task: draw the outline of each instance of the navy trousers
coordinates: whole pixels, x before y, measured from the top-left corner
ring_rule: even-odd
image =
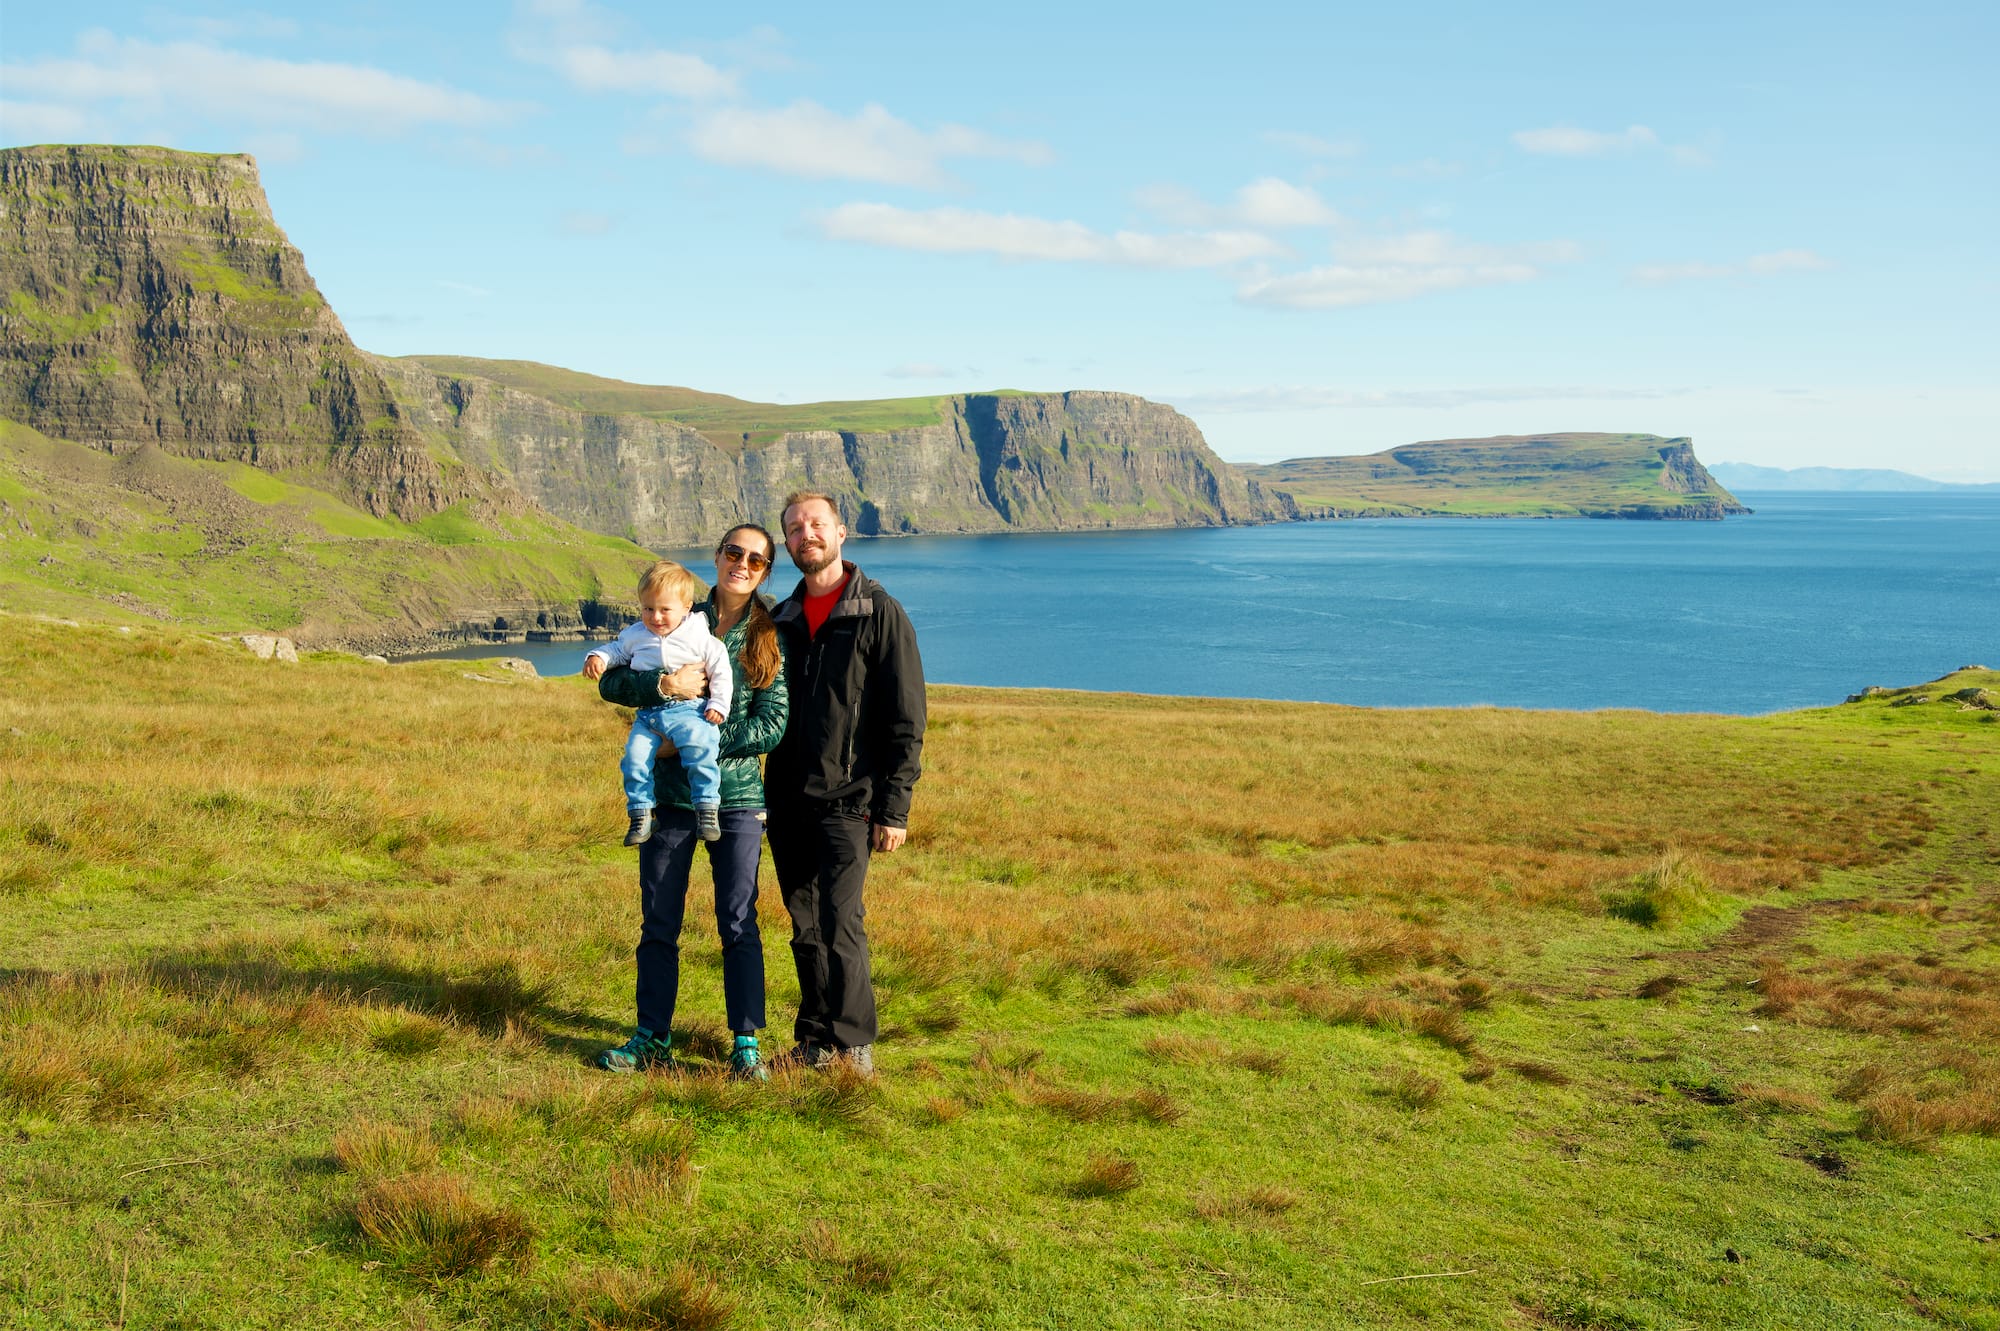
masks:
[[[655,835],[639,849],[642,932],[636,952],[636,995],[637,1025],[662,1037],[671,1032],[679,981],[679,942],[695,847],[700,844],[691,810],[664,807],[657,811]],[[722,955],[725,1003],[729,1029],[736,1034],[751,1034],[765,1026],[765,985],[762,947],[757,918],[757,877],[764,827],[759,811],[726,809],[720,812],[722,838],[708,845],[714,888],[714,905]]]
[[[801,990],[800,1009],[795,1025],[795,1040],[844,1049],[875,1042],[878,1031],[862,896],[870,855],[869,828],[864,807],[807,800],[772,804],[770,827],[772,855],[784,903],[793,924],[792,946]]]

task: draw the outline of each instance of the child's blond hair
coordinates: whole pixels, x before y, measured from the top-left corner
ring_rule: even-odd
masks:
[[[650,565],[641,576],[638,585],[638,595],[642,599],[650,593],[668,592],[674,594],[686,604],[692,606],[699,596],[703,584],[692,572],[678,562],[662,559]]]

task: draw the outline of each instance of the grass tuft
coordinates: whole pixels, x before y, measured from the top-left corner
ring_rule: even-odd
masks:
[[[372,1179],[391,1177],[428,1170],[436,1163],[438,1151],[427,1128],[410,1128],[395,1124],[363,1119],[335,1134],[332,1146],[332,1158],[342,1169]]]
[[[1651,929],[1675,929],[1712,920],[1727,913],[1727,901],[1715,891],[1711,875],[1700,858],[1677,849],[1666,852],[1647,870],[1631,879],[1625,888],[1606,895],[1606,911],[1614,917]]]
[[[710,1279],[683,1263],[657,1275],[644,1271],[598,1271],[570,1287],[569,1298],[574,1313],[590,1331],[721,1331],[734,1321],[740,1301]]]
[[[1093,1157],[1080,1177],[1070,1184],[1068,1190],[1071,1195],[1081,1198],[1104,1198],[1128,1192],[1138,1187],[1141,1180],[1139,1168],[1134,1162],[1120,1157],[1101,1155]]]
[[[431,1173],[381,1179],[369,1185],[355,1205],[354,1217],[360,1229],[384,1254],[386,1259],[409,1274],[436,1282],[464,1275],[502,1260],[519,1261],[527,1256],[534,1232],[519,1211],[480,1203],[465,1182],[453,1175]]]
[[[1250,1217],[1276,1217],[1298,1206],[1302,1198],[1296,1192],[1276,1186],[1257,1186],[1244,1191],[1225,1195],[1207,1194],[1197,1200],[1193,1208],[1196,1215],[1205,1220],[1240,1219]]]
[[[1410,1067],[1401,1066],[1380,1075],[1377,1088],[1378,1093],[1407,1109],[1421,1111],[1432,1109],[1444,1098],[1445,1085],[1439,1080]]]

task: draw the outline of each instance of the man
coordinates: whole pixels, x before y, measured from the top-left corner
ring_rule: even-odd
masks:
[[[904,844],[925,725],[924,679],[913,628],[902,606],[840,554],[847,535],[832,498],[812,491],[789,495],[780,521],[785,545],[803,580],[772,614],[783,644],[791,711],[786,733],[766,761],[770,847],[782,897],[793,923],[792,945],[802,993],[792,1056],[812,1068],[844,1061],[864,1075],[873,1075],[872,1045],[878,1033],[861,896],[871,853],[892,853]]]

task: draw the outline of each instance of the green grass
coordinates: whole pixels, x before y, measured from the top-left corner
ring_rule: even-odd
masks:
[[[472,357],[424,355],[404,357],[440,374],[479,377],[583,411],[611,414],[631,414],[682,422],[729,450],[763,448],[789,432],[823,430],[882,432],[941,424],[944,399],[938,396],[793,404],[758,403],[682,387],[631,384],[532,362],[486,360]]]
[[[292,632],[310,641],[373,638],[387,625],[448,623],[484,604],[527,602],[552,605],[602,599],[622,604],[648,553],[635,545],[530,515],[472,513],[461,505],[414,526],[364,513],[334,496],[241,464],[204,462],[155,453],[119,458],[0,420],[0,519],[8,529],[0,548],[0,605],[79,618],[133,617]]]
[[[1668,440],[1642,434],[1557,434],[1492,440],[1448,440],[1417,443],[1367,456],[1306,458],[1242,469],[1264,486],[1289,492],[1302,507],[1362,515],[1452,514],[1466,516],[1643,516],[1672,513],[1690,502],[1733,500],[1721,486],[1692,495],[1669,490],[1661,482],[1664,468],[1658,451]]]
[[[727,1082],[716,941],[698,868],[677,1024],[691,1075],[609,1078],[587,1060],[627,1032],[635,908],[614,769],[624,721],[577,680],[485,682],[455,662],[383,667],[331,656],[284,668],[179,629],[54,624],[15,614],[0,630],[0,1320],[28,1327],[197,1324],[488,1325],[1219,1327],[2000,1326],[1993,1199],[2000,1194],[2000,727],[1952,703],[1866,703],[1763,718],[1362,709],[939,687],[910,846],[871,871],[870,920],[885,1027],[877,1084],[789,1072],[758,1088]],[[797,997],[768,864],[762,912],[776,1048]],[[1705,907],[1643,923],[1615,906],[1630,891]],[[1220,755],[1206,739],[1222,723],[1261,738]]]

